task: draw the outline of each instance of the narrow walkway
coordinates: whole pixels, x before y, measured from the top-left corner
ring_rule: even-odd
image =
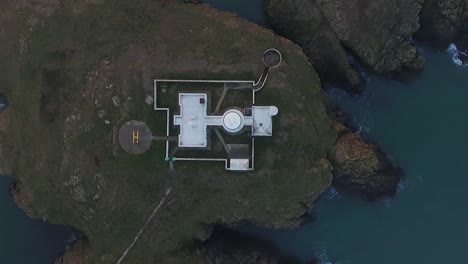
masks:
[[[253,90],[257,92],[257,91],[261,90],[264,86],[268,77],[269,71],[270,71],[270,67],[265,67],[265,68],[257,83],[254,84]]]
[[[161,136],[153,135],[152,140],[157,141],[176,141],[174,142],[178,141],[178,137],[176,136]]]
[[[230,150],[229,152],[229,149],[226,144],[224,139],[218,129],[214,129],[215,132],[219,140],[223,146],[223,147],[229,157]]]
[[[227,93],[228,89],[225,84],[224,87],[224,88],[221,96],[219,100],[218,101],[218,102],[214,111],[214,113],[217,113],[219,110],[222,104]]]
[[[152,220],[156,215],[159,210],[164,204],[168,198],[172,191],[174,182],[175,174],[173,162],[170,162],[170,182],[166,190],[165,194],[161,199],[159,203],[155,208],[151,214],[147,219],[134,238],[132,242],[126,249],[123,253],[122,255],[116,263],[117,264],[121,264],[125,258],[135,245],[141,237],[145,230],[151,222]]]

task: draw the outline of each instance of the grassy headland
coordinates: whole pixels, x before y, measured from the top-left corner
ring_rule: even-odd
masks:
[[[116,0],[96,3],[63,1],[58,5],[36,3],[29,6],[14,6],[11,0],[0,5],[4,13],[0,20],[0,88],[8,97],[11,106],[1,117],[9,122],[1,133],[3,167],[20,179],[37,215],[43,216],[52,222],[74,225],[89,237],[92,250],[88,263],[114,263],[163,195],[169,180],[168,163],[164,161],[164,142],[153,142],[151,149],[141,156],[128,155],[113,145],[113,125],[120,120],[138,119],[147,122],[155,135],[165,128],[165,117],[144,103],[144,98],[152,92],[152,79],[157,78],[211,78],[256,79],[262,71],[261,53],[267,48],[275,47],[283,53],[284,63],[272,72],[265,88],[258,95],[258,103],[278,105],[280,112],[274,122],[275,137],[258,140],[256,151],[256,171],[251,173],[227,173],[222,164],[186,163],[176,162],[177,178],[170,198],[129,256],[126,263],[153,263],[180,262],[183,254],[180,250],[196,238],[204,238],[211,223],[234,224],[243,220],[273,228],[293,226],[292,222],[306,210],[331,182],[331,169],[324,156],[336,138],[321,100],[320,81],[299,47],[269,31],[234,16],[202,6],[184,5],[176,2],[142,0],[132,1]],[[122,103],[116,107],[111,100],[118,95]],[[112,121],[109,126],[104,120]]]

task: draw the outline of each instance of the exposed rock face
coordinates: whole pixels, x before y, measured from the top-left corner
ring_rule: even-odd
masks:
[[[266,0],[266,7],[269,21],[276,31],[300,45],[312,63],[315,69],[319,72],[321,79],[324,84],[336,85],[341,87],[345,87],[349,90],[355,92],[360,92],[363,86],[363,81],[359,74],[351,65],[349,61],[348,55],[336,34],[330,26],[329,21],[323,16],[319,7],[315,1],[305,0]]]
[[[366,142],[361,136],[352,132],[339,123],[335,124],[339,129],[341,133],[338,137],[335,145],[333,149],[330,153],[329,158],[334,167],[333,171],[334,177],[334,184],[347,190],[354,192],[361,192],[368,200],[373,200],[379,197],[392,195],[396,192],[398,183],[401,178],[403,173],[401,169],[393,166],[381,149],[377,146]]]
[[[36,214],[34,212],[33,208],[31,204],[31,200],[28,194],[24,191],[23,186],[20,182],[16,181],[17,182],[12,183],[10,187],[10,192],[13,196],[14,201],[20,209],[21,208],[29,217],[34,218],[38,218]]]
[[[62,256],[57,257],[54,262],[54,264],[84,264],[88,263],[87,258],[89,248],[87,239],[83,238],[78,240],[74,242],[70,245],[69,246]]]
[[[348,57],[347,51],[356,56],[363,64],[376,72],[398,77],[403,73],[420,71],[423,67],[424,59],[411,42],[411,36],[419,29],[418,16],[421,6],[418,1],[410,0],[353,0],[349,1],[329,0],[268,0],[266,4],[267,13],[271,24],[277,31],[301,45],[320,75],[323,82],[342,87],[354,92],[358,92],[362,89],[363,81]]]
[[[202,243],[199,253],[203,255],[205,260],[205,264],[299,264],[300,262],[293,257],[281,255],[276,247],[270,242],[248,235],[229,230],[217,228],[211,238],[205,242]],[[318,263],[313,259],[310,263],[311,264]]]
[[[184,0],[184,3],[191,4],[201,4],[201,0]]]
[[[421,18],[421,28],[416,37],[422,41],[426,41],[439,48],[446,48],[450,43],[455,42],[463,49],[468,49],[468,0],[425,0],[420,16]]]

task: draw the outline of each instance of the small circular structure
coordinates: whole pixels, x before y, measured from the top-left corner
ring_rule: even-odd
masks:
[[[223,127],[227,132],[232,133],[236,133],[240,131],[244,126],[244,116],[241,111],[240,111],[236,109],[232,109],[227,111],[226,111],[223,116]]]
[[[276,49],[272,48],[270,48],[265,51],[262,57],[262,61],[264,62],[265,66],[272,68],[278,67],[281,64],[282,60],[282,56],[281,52]]]
[[[276,106],[270,106],[270,115],[272,116],[276,116],[278,114],[279,110]]]
[[[135,120],[131,120],[122,125],[119,130],[119,142],[122,148],[127,152],[131,154],[141,154],[147,151],[150,147],[152,140],[152,134],[148,126],[143,122]]]

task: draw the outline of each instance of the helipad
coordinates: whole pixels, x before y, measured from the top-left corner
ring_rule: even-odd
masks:
[[[147,125],[143,122],[134,120],[131,120],[122,125],[119,131],[119,142],[122,148],[127,152],[131,154],[141,154],[149,149],[152,141],[152,134],[150,130]]]

